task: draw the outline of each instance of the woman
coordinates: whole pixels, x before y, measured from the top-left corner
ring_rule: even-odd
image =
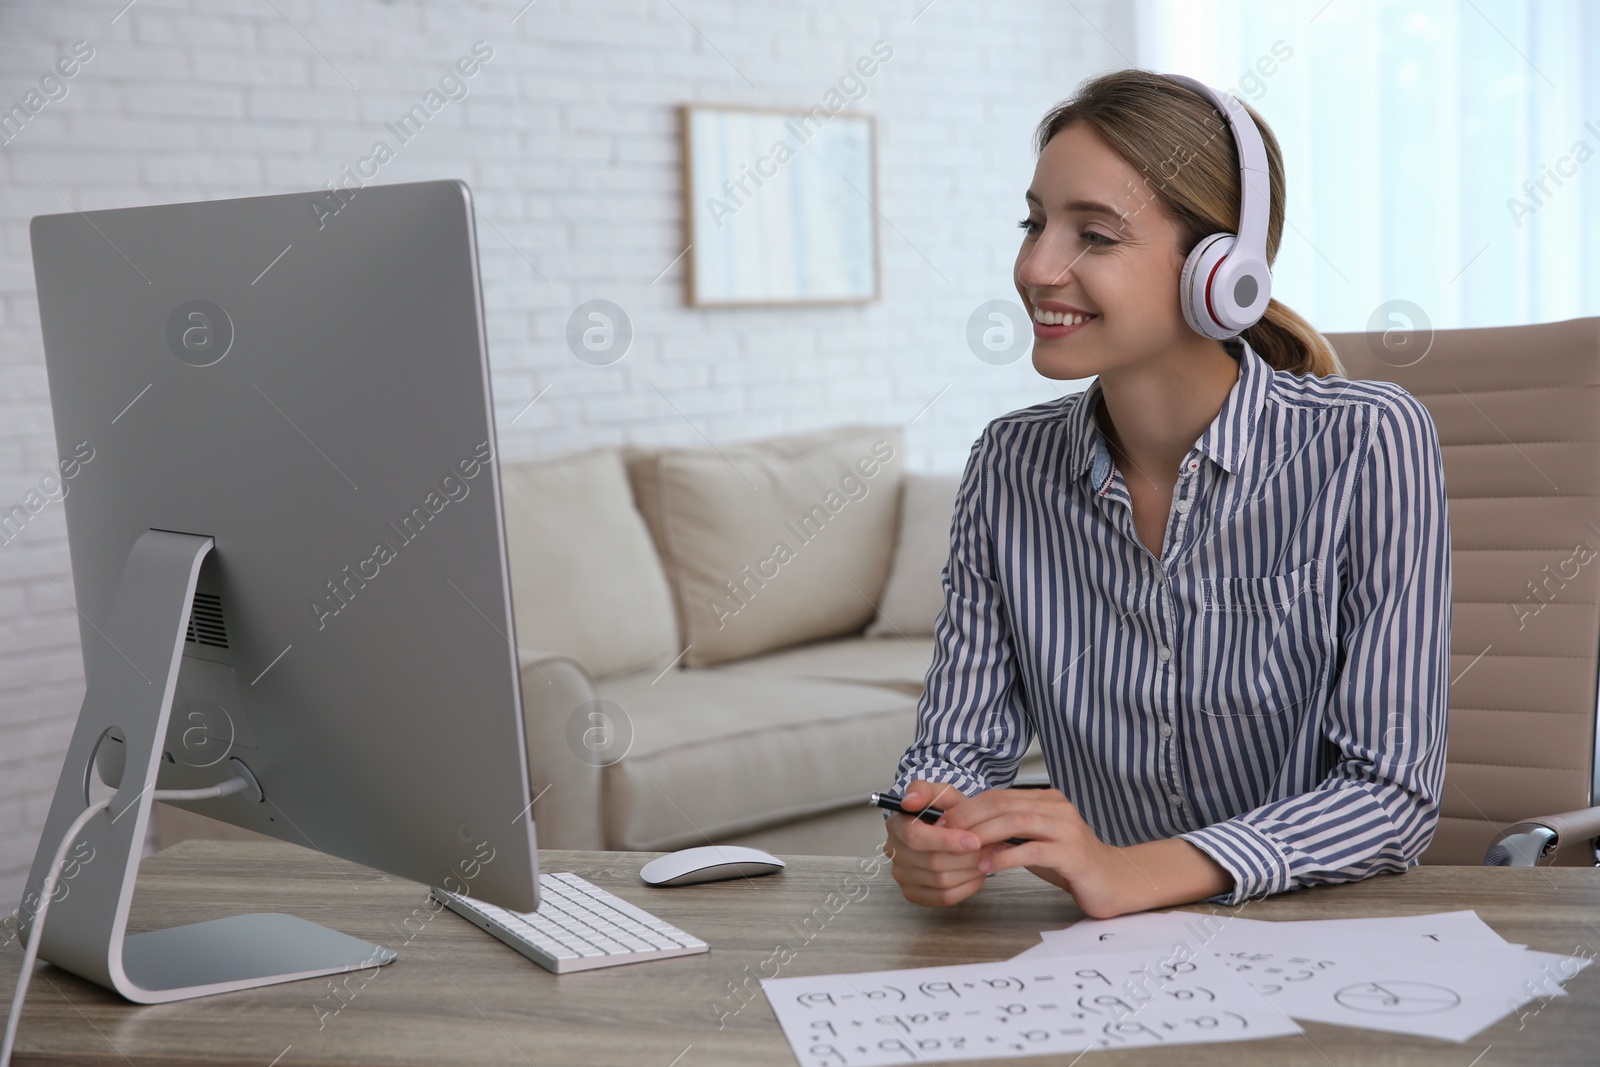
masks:
[[[1330,346],[1306,321],[1277,301],[1237,340],[1215,341],[1190,328],[1179,308],[1179,274],[1187,254],[1205,235],[1239,229],[1240,173],[1233,137],[1211,101],[1161,74],[1125,69],[1094,78],[1043,120],[1014,283],[1035,323],[1034,367],[1049,379],[1098,378],[1086,391],[996,418],[973,447],[959,491],[934,659],[919,708],[919,729],[897,772],[906,810],[945,809],[936,825],[900,813],[886,816],[895,877],[912,902],[950,906],[979,891],[990,873],[1022,866],[1066,890],[1094,918],[1205,899],[1229,904],[1310,884],[1348,881],[1411,866],[1433,835],[1442,788],[1451,594],[1448,519],[1438,438],[1424,406],[1395,384],[1344,379]],[[1267,149],[1271,195],[1266,256],[1275,257],[1283,227],[1284,174],[1276,138],[1251,109]],[[1035,733],[1057,790],[1006,789]]]

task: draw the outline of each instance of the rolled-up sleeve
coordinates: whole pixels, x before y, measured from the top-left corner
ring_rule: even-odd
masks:
[[[957,494],[951,533],[951,551],[942,579],[945,603],[935,626],[935,652],[918,705],[916,737],[899,762],[895,784],[901,793],[914,779],[948,783],[969,795],[1010,784],[1033,736],[1021,693],[1003,593],[996,578],[994,533],[990,522],[992,425],[973,445]]]
[[[1370,447],[1349,498],[1342,559],[1337,668],[1324,711],[1322,736],[1337,754],[1332,770],[1316,788],[1179,836],[1206,852],[1235,878],[1234,890],[1209,899],[1225,904],[1308,885],[1354,881],[1376,873],[1401,871],[1414,864],[1435,833],[1443,788],[1451,617],[1450,539],[1442,458],[1435,427],[1424,405],[1399,391],[1375,413]]]

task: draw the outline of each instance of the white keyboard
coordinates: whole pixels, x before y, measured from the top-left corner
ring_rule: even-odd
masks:
[[[562,872],[540,874],[541,906],[537,912],[519,913],[435,887],[431,891],[434,898],[546,969],[559,974],[705,952],[710,948],[705,942],[573,874]]]

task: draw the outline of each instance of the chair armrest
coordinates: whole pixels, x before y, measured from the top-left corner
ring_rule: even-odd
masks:
[[[1568,812],[1544,816],[1516,823],[1502,831],[1488,849],[1483,862],[1487,866],[1535,866],[1542,857],[1551,855],[1561,848],[1575,849],[1591,843],[1600,835],[1600,805]]]
[[[569,721],[581,706],[598,698],[594,681],[582,663],[563,653],[522,650],[519,657],[525,739],[531,791],[538,799],[534,811],[537,846],[542,849],[604,850],[605,845],[601,807],[602,767],[582,758],[569,746]]]

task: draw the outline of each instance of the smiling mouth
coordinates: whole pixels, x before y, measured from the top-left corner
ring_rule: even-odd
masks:
[[[1062,339],[1072,335],[1098,320],[1099,315],[1083,312],[1063,312],[1034,308],[1032,313],[1034,337],[1039,340]]]
[[[1091,313],[1051,311],[1034,307],[1033,312],[1033,319],[1038,324],[1048,326],[1073,325],[1081,325],[1099,317]]]

